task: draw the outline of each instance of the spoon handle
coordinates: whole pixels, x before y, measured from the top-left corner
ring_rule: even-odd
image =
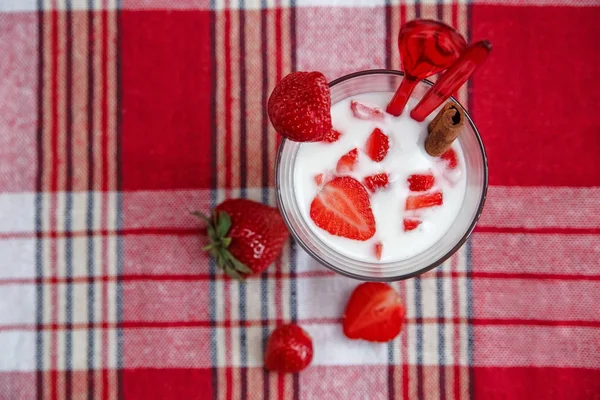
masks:
[[[436,82],[428,91],[411,112],[411,117],[417,121],[422,121],[462,86],[470,77],[474,72],[487,58],[492,48],[491,44],[487,39],[476,43],[467,48],[458,60],[452,65],[448,69]]]
[[[402,112],[408,101],[412,92],[418,83],[418,79],[405,75],[399,87],[395,93],[386,110],[390,114],[395,116],[399,116]]]

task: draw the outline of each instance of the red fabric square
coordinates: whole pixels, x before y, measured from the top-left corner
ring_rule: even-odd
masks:
[[[493,43],[494,49],[488,61],[474,76],[474,94],[471,106],[475,122],[480,130],[488,153],[490,170],[490,184],[495,185],[525,185],[600,186],[600,168],[597,161],[600,150],[600,87],[596,76],[600,62],[600,35],[594,33],[600,17],[600,7],[535,7],[474,4],[472,10],[472,40],[487,38]]]
[[[191,188],[210,187],[210,152],[211,57],[210,50],[210,12],[198,10],[188,11],[156,11],[138,12],[125,10],[121,14],[122,38],[122,91],[123,95],[122,156],[123,190]]]

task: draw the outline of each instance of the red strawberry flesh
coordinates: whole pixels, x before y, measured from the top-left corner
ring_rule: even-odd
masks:
[[[406,202],[405,210],[412,210],[431,207],[441,205],[443,204],[443,196],[441,192],[436,192],[432,193],[418,195],[408,196]]]
[[[374,253],[377,260],[381,260],[382,255],[383,251],[383,245],[381,242],[377,242],[374,246]]]
[[[288,139],[301,142],[321,141],[332,129],[330,109],[331,105],[330,92],[327,80],[321,72],[293,72],[286,76],[278,83],[269,97],[267,109],[271,123],[277,132]]]
[[[408,180],[410,190],[416,192],[426,191],[432,188],[435,182],[434,176],[430,174],[413,174],[408,177],[407,182]]]
[[[451,148],[439,157],[441,157],[441,158],[449,169],[455,169],[458,165],[458,161],[456,152]]]
[[[358,149],[353,149],[346,154],[341,157],[338,162],[336,167],[336,171],[341,174],[343,173],[347,173],[354,170],[356,163],[358,159]]]
[[[313,357],[313,346],[311,337],[299,326],[292,324],[288,324],[279,327],[272,333],[268,340],[265,355],[265,366],[268,370],[293,373],[298,372],[306,368],[310,363]]]
[[[365,241],[372,237],[376,230],[374,217],[371,207],[368,192],[362,184],[353,178],[345,176],[336,178],[327,183],[312,201],[310,211],[310,217],[318,227],[334,235],[356,240]]]
[[[384,173],[374,175],[365,177],[364,181],[366,186],[371,192],[375,192],[379,189],[387,188],[389,181],[388,174]]]
[[[422,222],[421,220],[412,218],[405,218],[403,221],[404,231],[411,231],[417,228]]]
[[[353,292],[346,307],[343,319],[343,332],[349,339],[362,339],[375,342],[386,342],[391,340],[400,333],[405,313],[405,309],[398,294],[388,285],[379,282],[367,282],[358,286]]]
[[[323,174],[316,174],[314,178],[315,183],[319,186],[323,183]]]
[[[371,134],[368,139],[365,147],[365,151],[367,154],[373,161],[378,162],[382,161],[386,156],[389,149],[389,139],[379,128],[375,128]]]
[[[326,134],[323,140],[324,142],[331,143],[336,142],[341,137],[341,133],[338,131],[334,129],[332,129]]]
[[[370,107],[352,99],[350,106],[353,114],[356,118],[364,120],[381,121],[385,118],[385,114],[381,109],[374,107]]]

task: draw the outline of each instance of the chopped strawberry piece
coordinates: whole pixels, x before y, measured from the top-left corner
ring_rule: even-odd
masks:
[[[389,139],[379,128],[375,128],[369,137],[367,141],[365,150],[367,154],[373,161],[378,162],[382,161],[385,157],[389,149]]]
[[[315,183],[319,186],[323,183],[323,175],[322,173],[314,176]]]
[[[366,187],[372,192],[378,191],[376,189],[384,188],[388,186],[388,174],[384,173],[374,175],[365,177],[364,182]]]
[[[354,170],[356,163],[358,159],[358,150],[355,148],[344,155],[340,158],[337,164],[336,169],[337,173],[346,173]]]
[[[435,193],[424,194],[412,196],[408,196],[406,202],[406,210],[412,210],[436,206],[443,204],[443,196],[441,192],[433,192]]]
[[[426,191],[432,188],[435,182],[434,176],[430,174],[413,174],[408,177],[407,182],[408,180],[410,190],[417,192]]]
[[[391,340],[401,332],[406,310],[397,292],[387,284],[379,282],[366,282],[356,287],[347,303],[343,318],[343,332],[349,339],[362,339],[375,342],[386,342]]]
[[[341,136],[341,133],[338,131],[334,129],[332,129],[325,135],[323,141],[328,143],[332,143],[337,141]]]
[[[347,176],[336,178],[327,183],[312,201],[309,215],[316,225],[333,235],[364,241],[372,237],[376,230],[374,217],[369,199],[368,193],[362,184],[353,178]]]
[[[458,165],[458,161],[456,152],[451,148],[439,157],[441,157],[441,158],[449,169],[455,169]]]
[[[383,249],[383,245],[381,242],[377,242],[374,246],[374,253],[377,260],[381,260]]]
[[[353,114],[356,118],[364,120],[381,121],[385,118],[384,112],[380,109],[376,107],[370,107],[356,101],[352,99],[351,104],[351,109]]]
[[[422,222],[421,220],[412,218],[406,218],[403,220],[404,230],[405,231],[411,231],[417,228]]]

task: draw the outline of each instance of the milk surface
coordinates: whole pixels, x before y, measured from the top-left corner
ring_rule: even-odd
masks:
[[[412,98],[401,116],[395,117],[386,113],[383,121],[368,121],[354,117],[350,107],[351,99],[369,106],[376,106],[384,111],[392,96],[393,92],[375,92],[352,96],[333,105],[331,111],[333,127],[343,134],[336,143],[303,143],[298,152],[294,168],[294,185],[296,198],[303,216],[311,229],[327,246],[344,255],[353,259],[375,263],[386,263],[410,258],[433,246],[448,231],[459,211],[466,191],[466,174],[463,153],[458,141],[452,145],[458,156],[458,168],[450,171],[440,159],[429,156],[424,149],[424,142],[427,136],[427,126],[436,113],[421,123],[410,119],[409,112],[417,103]],[[384,172],[389,174],[390,182],[388,187],[371,195],[371,205],[376,223],[376,234],[365,242],[332,235],[316,226],[310,217],[310,206],[319,189],[313,177],[318,174],[335,174],[336,165],[340,157],[355,148],[359,148],[359,157],[355,170],[347,174],[361,182],[368,176]],[[404,211],[407,196],[422,194],[410,191],[407,179],[410,174],[432,173],[437,181],[431,191],[443,191],[443,205],[419,210]],[[374,162],[362,151],[369,136],[376,127],[389,137],[390,149],[382,162]],[[415,230],[404,232],[402,219],[412,216],[418,217],[424,221]],[[382,258],[378,261],[374,254],[374,246],[378,241],[383,244]]]

